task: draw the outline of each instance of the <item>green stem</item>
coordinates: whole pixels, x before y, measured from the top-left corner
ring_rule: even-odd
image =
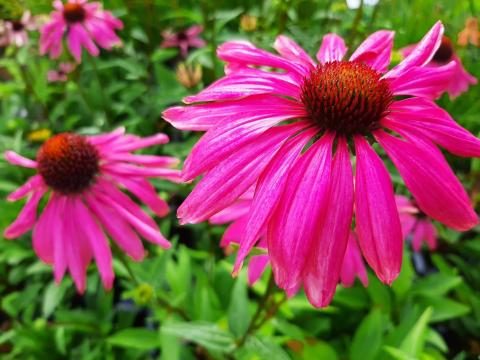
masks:
[[[110,117],[109,109],[107,103],[107,98],[105,94],[103,85],[101,81],[100,76],[96,62],[96,58],[95,60],[92,56],[89,56],[93,71],[94,71],[95,75],[98,85],[100,93],[101,98],[102,106],[107,123],[109,123]]]
[[[209,1],[205,0],[201,2],[201,8],[204,26],[207,31],[209,32],[210,36],[209,42],[210,50],[210,54],[212,63],[213,75],[216,80],[217,74],[217,61],[216,50],[217,46],[216,42],[215,19],[214,14],[212,9],[210,9]]]
[[[373,26],[378,15],[380,6],[380,2],[374,6],[373,12],[368,24],[367,29],[368,31],[366,32],[370,33]]]
[[[259,318],[263,311],[269,312],[265,310],[268,301],[274,291],[275,287],[275,283],[273,273],[271,273],[269,279],[266,291],[265,292],[259,302],[257,309],[250,322],[246,332],[237,342],[236,348],[239,348],[244,345],[249,336],[256,330],[262,326],[266,322],[265,318]]]

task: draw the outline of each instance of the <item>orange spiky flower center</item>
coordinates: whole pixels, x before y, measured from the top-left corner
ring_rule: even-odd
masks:
[[[63,12],[63,16],[67,23],[71,23],[69,24],[75,23],[82,22],[85,20],[86,16],[86,12],[82,5],[77,3],[68,3],[64,5]]]

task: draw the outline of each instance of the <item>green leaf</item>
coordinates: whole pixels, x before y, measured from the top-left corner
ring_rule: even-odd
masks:
[[[384,327],[381,310],[377,309],[374,309],[365,317],[357,329],[354,336],[350,349],[350,359],[355,360],[374,359],[381,347],[382,343],[382,338]]]
[[[248,306],[247,283],[245,271],[242,271],[237,278],[232,290],[230,303],[228,310],[228,322],[230,330],[235,336],[240,337],[247,331],[251,317],[248,311]]]
[[[186,322],[182,323],[168,324],[162,326],[161,331],[166,334],[171,334],[197,344],[213,351],[220,352],[228,352],[233,350],[235,346],[234,339],[232,335],[224,330],[220,329],[217,325],[203,322]]]
[[[389,346],[384,346],[384,350],[390,354],[395,360],[418,360],[418,358],[409,355],[403,351],[399,349]]]
[[[408,355],[413,356],[418,356],[423,347],[425,343],[428,327],[428,322],[430,321],[432,314],[432,308],[427,308],[407,334],[403,340],[401,344],[400,349]]]
[[[312,345],[306,344],[303,349],[303,359],[311,359],[332,360],[338,360],[338,356],[336,352],[333,347],[329,345],[325,342],[320,341]]]
[[[53,312],[62,300],[65,294],[68,285],[71,285],[67,282],[63,282],[59,285],[52,281],[46,288],[42,306],[42,313],[45,318],[49,317]]]
[[[441,296],[447,293],[451,290],[458,286],[462,283],[462,278],[458,276],[449,275],[444,273],[436,273],[424,278],[418,280],[413,286],[411,290],[412,294],[423,294],[431,296]]]
[[[127,328],[116,333],[107,338],[107,342],[114,346],[144,350],[148,350],[158,348],[160,343],[159,340],[159,336],[157,332],[145,329],[146,328]]]
[[[240,360],[260,360],[264,359],[277,360],[288,360],[291,358],[287,353],[282,347],[275,343],[269,338],[261,338],[254,336],[250,336],[247,340],[243,347],[236,352],[236,358]]]
[[[468,306],[453,300],[445,298],[441,298],[430,296],[422,296],[418,301],[425,306],[431,306],[433,310],[433,314],[431,318],[431,322],[436,322],[443,321],[459,317],[466,314],[471,310]]]

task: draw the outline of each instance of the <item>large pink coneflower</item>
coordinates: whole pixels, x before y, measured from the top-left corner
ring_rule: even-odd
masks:
[[[351,228],[354,206],[356,231],[363,256],[382,282],[389,284],[398,276],[402,261],[402,232],[389,173],[373,144],[375,139],[393,161],[423,212],[457,230],[468,230],[477,224],[477,216],[462,185],[455,176],[436,144],[460,156],[480,156],[480,140],[459,125],[429,98],[434,94],[441,93],[448,84],[455,64],[451,63],[435,68],[426,66],[440,45],[444,27],[438,21],[409,56],[392,69],[388,70],[394,35],[393,31],[378,31],[367,38],[348,60],[344,60],[347,49],[342,38],[334,34],[325,36],[317,56],[318,64],[292,40],[284,36],[278,37],[274,46],[281,56],[264,51],[245,41],[228,42],[218,48],[218,57],[227,62],[227,75],[196,95],[186,97],[183,101],[193,105],[169,108],[164,114],[165,119],[181,130],[208,131],[194,147],[185,163],[182,176],[186,181],[205,175],[178,210],[181,223],[197,223],[203,221],[232,204],[250,187],[255,186],[255,193],[234,271],[238,271],[244,259],[261,234],[265,230],[268,252],[277,284],[291,294],[303,284],[310,302],[316,306],[325,306],[331,301],[339,276]],[[351,157],[353,153],[356,170],[353,175]]]
[[[36,160],[30,160],[10,151],[6,152],[5,157],[12,164],[34,169],[38,173],[7,197],[10,202],[29,196],[26,204],[16,220],[4,231],[5,238],[16,238],[33,228],[33,248],[41,260],[54,266],[55,281],[60,282],[66,271],[70,272],[79,292],[83,294],[86,284],[86,270],[93,256],[97,264],[104,287],[109,290],[113,284],[112,256],[105,233],[109,234],[113,241],[134,260],[139,261],[146,255],[139,235],[149,242],[168,248],[170,244],[162,235],[153,219],[136,203],[119,188],[124,188],[132,193],[158,216],[165,216],[168,211],[167,203],[160,198],[146,178],[157,177],[175,181],[179,181],[179,171],[170,168],[178,160],[170,157],[132,154],[135,150],[168,142],[168,136],[160,134],[145,138],[124,134],[123,128],[107,134],[94,136],[83,136],[70,133],[59,134],[46,141],[38,152]],[[36,215],[39,202],[44,196],[48,196],[48,201],[38,220]]]
[[[462,64],[461,60],[455,52],[451,39],[447,36],[443,36],[440,45],[427,65],[428,66],[433,68],[440,67],[450,62],[454,65],[452,74],[446,90],[452,99],[463,93],[468,90],[468,86],[477,84],[477,79],[466,71]],[[412,53],[418,44],[412,44],[400,50],[401,54],[406,57]]]
[[[49,53],[51,58],[58,58],[61,54],[63,50],[63,38],[66,37],[66,42],[71,53],[77,62],[81,62],[82,47],[86,49],[92,56],[99,56],[99,50],[97,46],[109,50],[115,45],[121,44],[121,41],[116,34],[115,30],[122,29],[123,25],[122,21],[116,18],[108,11],[102,10],[100,2],[94,2],[88,3],[87,0],[68,0],[65,4],[58,0],[54,0],[53,5],[56,10],[51,13],[51,20],[40,29],[41,34],[40,43],[40,53],[43,54]]]
[[[0,38],[0,46],[13,45],[17,47],[22,47],[28,43],[28,32],[37,29],[37,24],[35,20],[31,15],[30,11],[25,11],[20,19],[16,20],[6,20],[1,23],[0,26],[2,29],[2,35]]]
[[[406,240],[411,237],[413,251],[420,251],[423,243],[425,243],[432,252],[437,249],[437,234],[436,229],[427,215],[422,212],[415,204],[413,201],[404,196],[396,195],[395,198],[402,228],[403,238]]]
[[[165,48],[176,47],[180,49],[180,53],[183,58],[187,57],[189,48],[200,48],[206,45],[205,41],[198,36],[203,32],[203,27],[199,25],[194,25],[186,29],[177,32],[173,32],[170,28],[162,32],[162,36],[164,39],[160,45],[161,48]]]

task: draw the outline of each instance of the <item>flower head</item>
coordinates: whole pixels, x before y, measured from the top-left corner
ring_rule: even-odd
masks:
[[[6,20],[1,24],[2,30],[2,35],[0,39],[0,46],[4,46],[12,44],[17,47],[21,47],[28,43],[28,31],[36,30],[37,26],[35,19],[31,15],[30,11],[25,11],[20,19],[14,20]]]
[[[69,133],[62,133],[47,140],[38,151],[36,160],[30,160],[10,151],[6,152],[5,157],[12,164],[34,169],[38,173],[7,197],[10,202],[29,196],[26,204],[15,221],[5,230],[4,237],[16,238],[33,228],[33,248],[42,261],[53,265],[56,281],[60,282],[66,271],[70,272],[79,292],[83,294],[86,284],[86,270],[93,256],[97,264],[104,287],[109,290],[113,284],[112,256],[105,233],[109,234],[113,241],[134,260],[141,260],[145,254],[139,235],[148,241],[166,248],[170,246],[169,242],[162,236],[156,223],[128,196],[121,191],[120,186],[129,191],[145,204],[158,216],[164,216],[168,211],[168,205],[158,197],[154,188],[148,181],[148,177],[158,177],[174,181],[180,180],[178,170],[171,169],[178,161],[172,157],[132,154],[133,151],[154,145],[168,142],[167,135],[160,134],[145,138],[125,134],[122,128],[107,134],[94,136],[85,136]],[[36,215],[39,202],[44,196],[48,196],[48,201],[38,220]]]
[[[468,86],[477,84],[477,79],[466,71],[462,64],[460,59],[456,54],[451,39],[444,35],[440,44],[427,66],[434,68],[439,67],[451,62],[454,66],[450,81],[445,89],[449,94],[451,98],[455,98],[462,93],[468,90]],[[406,57],[416,50],[417,43],[406,47],[400,50],[401,54]]]
[[[415,204],[415,203],[404,196],[396,195],[395,198],[400,218],[404,241],[412,237],[412,246],[414,251],[420,251],[423,243],[425,243],[432,252],[437,248],[437,233],[435,227],[430,220]]]
[[[182,174],[185,181],[204,176],[177,211],[181,223],[196,223],[206,220],[236,202],[247,189],[254,187],[255,191],[234,269],[238,271],[249,252],[264,232],[269,257],[277,284],[291,294],[303,285],[311,304],[325,307],[331,300],[338,282],[352,224],[353,216],[360,249],[366,261],[384,283],[391,284],[399,273],[402,261],[402,231],[389,172],[370,141],[376,140],[393,161],[422,211],[431,217],[458,230],[467,230],[476,225],[478,220],[465,191],[436,145],[462,156],[480,156],[480,140],[464,129],[432,101],[432,94],[441,93],[449,83],[454,63],[433,68],[426,66],[442,43],[443,27],[439,21],[423,38],[415,51],[389,71],[394,32],[378,31],[367,38],[348,60],[344,59],[347,49],[342,38],[334,34],[326,35],[317,54],[318,64],[294,41],[284,36],[278,37],[274,46],[280,55],[275,55],[244,41],[227,42],[218,48],[218,57],[227,63],[225,76],[198,94],[184,99],[188,106],[173,107],[164,112],[163,117],[178,129],[208,131],[194,147],[186,161]],[[352,167],[352,156],[356,164],[354,173]]]
[[[186,88],[192,88],[199,84],[202,78],[202,68],[200,64],[188,64],[183,62],[178,65],[176,72],[176,77],[179,83],[183,85]]]
[[[203,27],[199,25],[194,25],[186,29],[177,32],[173,32],[170,28],[162,32],[162,35],[164,39],[160,46],[162,48],[178,47],[183,58],[187,57],[189,48],[200,48],[206,45],[205,41],[198,36],[203,32]]]
[[[115,45],[122,42],[115,33],[115,30],[123,29],[123,22],[116,18],[108,11],[102,10],[100,2],[94,2],[88,3],[87,0],[68,0],[65,4],[60,0],[56,0],[52,3],[55,9],[51,14],[51,20],[40,28],[41,35],[40,42],[40,53],[43,54],[49,53],[51,58],[58,58],[61,54],[63,50],[62,44],[64,34],[66,37],[66,42],[71,53],[77,62],[81,61],[82,46],[93,56],[99,56],[99,50],[97,46],[109,50]]]
[[[48,83],[49,82],[66,82],[68,79],[68,74],[69,74],[75,70],[76,66],[74,63],[60,63],[58,67],[58,70],[52,70],[48,71],[47,76]]]

